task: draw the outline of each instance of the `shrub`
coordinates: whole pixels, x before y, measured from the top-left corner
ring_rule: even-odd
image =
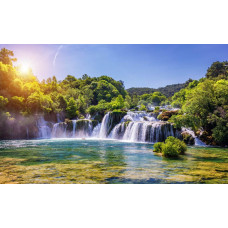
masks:
[[[159,142],[154,144],[154,151],[157,152],[161,152],[163,156],[168,157],[178,157],[178,155],[183,154],[187,149],[187,147],[184,142],[174,137],[170,136],[165,141],[165,143]]]
[[[139,111],[146,111],[147,110],[145,105],[142,104],[139,109]]]
[[[154,151],[157,152],[162,152],[162,145],[165,143],[159,142],[158,142],[154,144]]]
[[[164,143],[162,146],[162,155],[166,157],[178,157],[179,153],[178,154],[178,149],[177,145],[176,145],[171,142],[166,142],[168,143]]]
[[[174,137],[170,136],[165,140],[165,143],[170,143],[176,146],[178,151],[178,154],[184,154],[187,149],[187,148],[186,144],[182,141]]]

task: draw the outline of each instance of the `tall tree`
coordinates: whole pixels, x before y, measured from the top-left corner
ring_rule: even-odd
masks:
[[[0,61],[5,64],[11,65],[12,67],[13,62],[17,61],[17,60],[16,58],[12,58],[14,55],[13,51],[9,50],[5,48],[2,48],[0,52]]]

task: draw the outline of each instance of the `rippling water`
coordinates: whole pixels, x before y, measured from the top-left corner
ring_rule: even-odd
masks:
[[[167,159],[153,153],[153,144],[139,143],[132,143],[109,140],[95,140],[59,139],[46,139],[44,140],[22,140],[0,141],[0,183],[140,183],[144,184],[161,183],[228,183],[228,148],[222,148],[189,147],[187,153],[177,160]]]

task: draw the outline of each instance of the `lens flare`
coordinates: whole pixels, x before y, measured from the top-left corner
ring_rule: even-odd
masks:
[[[24,74],[29,73],[30,68],[28,64],[25,63],[21,65],[20,68],[20,72]]]

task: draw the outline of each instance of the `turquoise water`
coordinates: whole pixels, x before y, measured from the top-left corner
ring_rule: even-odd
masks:
[[[44,140],[22,140],[0,141],[0,183],[137,183],[141,184],[166,183],[228,183],[228,148],[222,148],[189,147],[187,153],[179,158],[174,160],[164,158],[153,152],[153,144],[133,143],[110,140],[88,140],[66,139],[46,139]]]

